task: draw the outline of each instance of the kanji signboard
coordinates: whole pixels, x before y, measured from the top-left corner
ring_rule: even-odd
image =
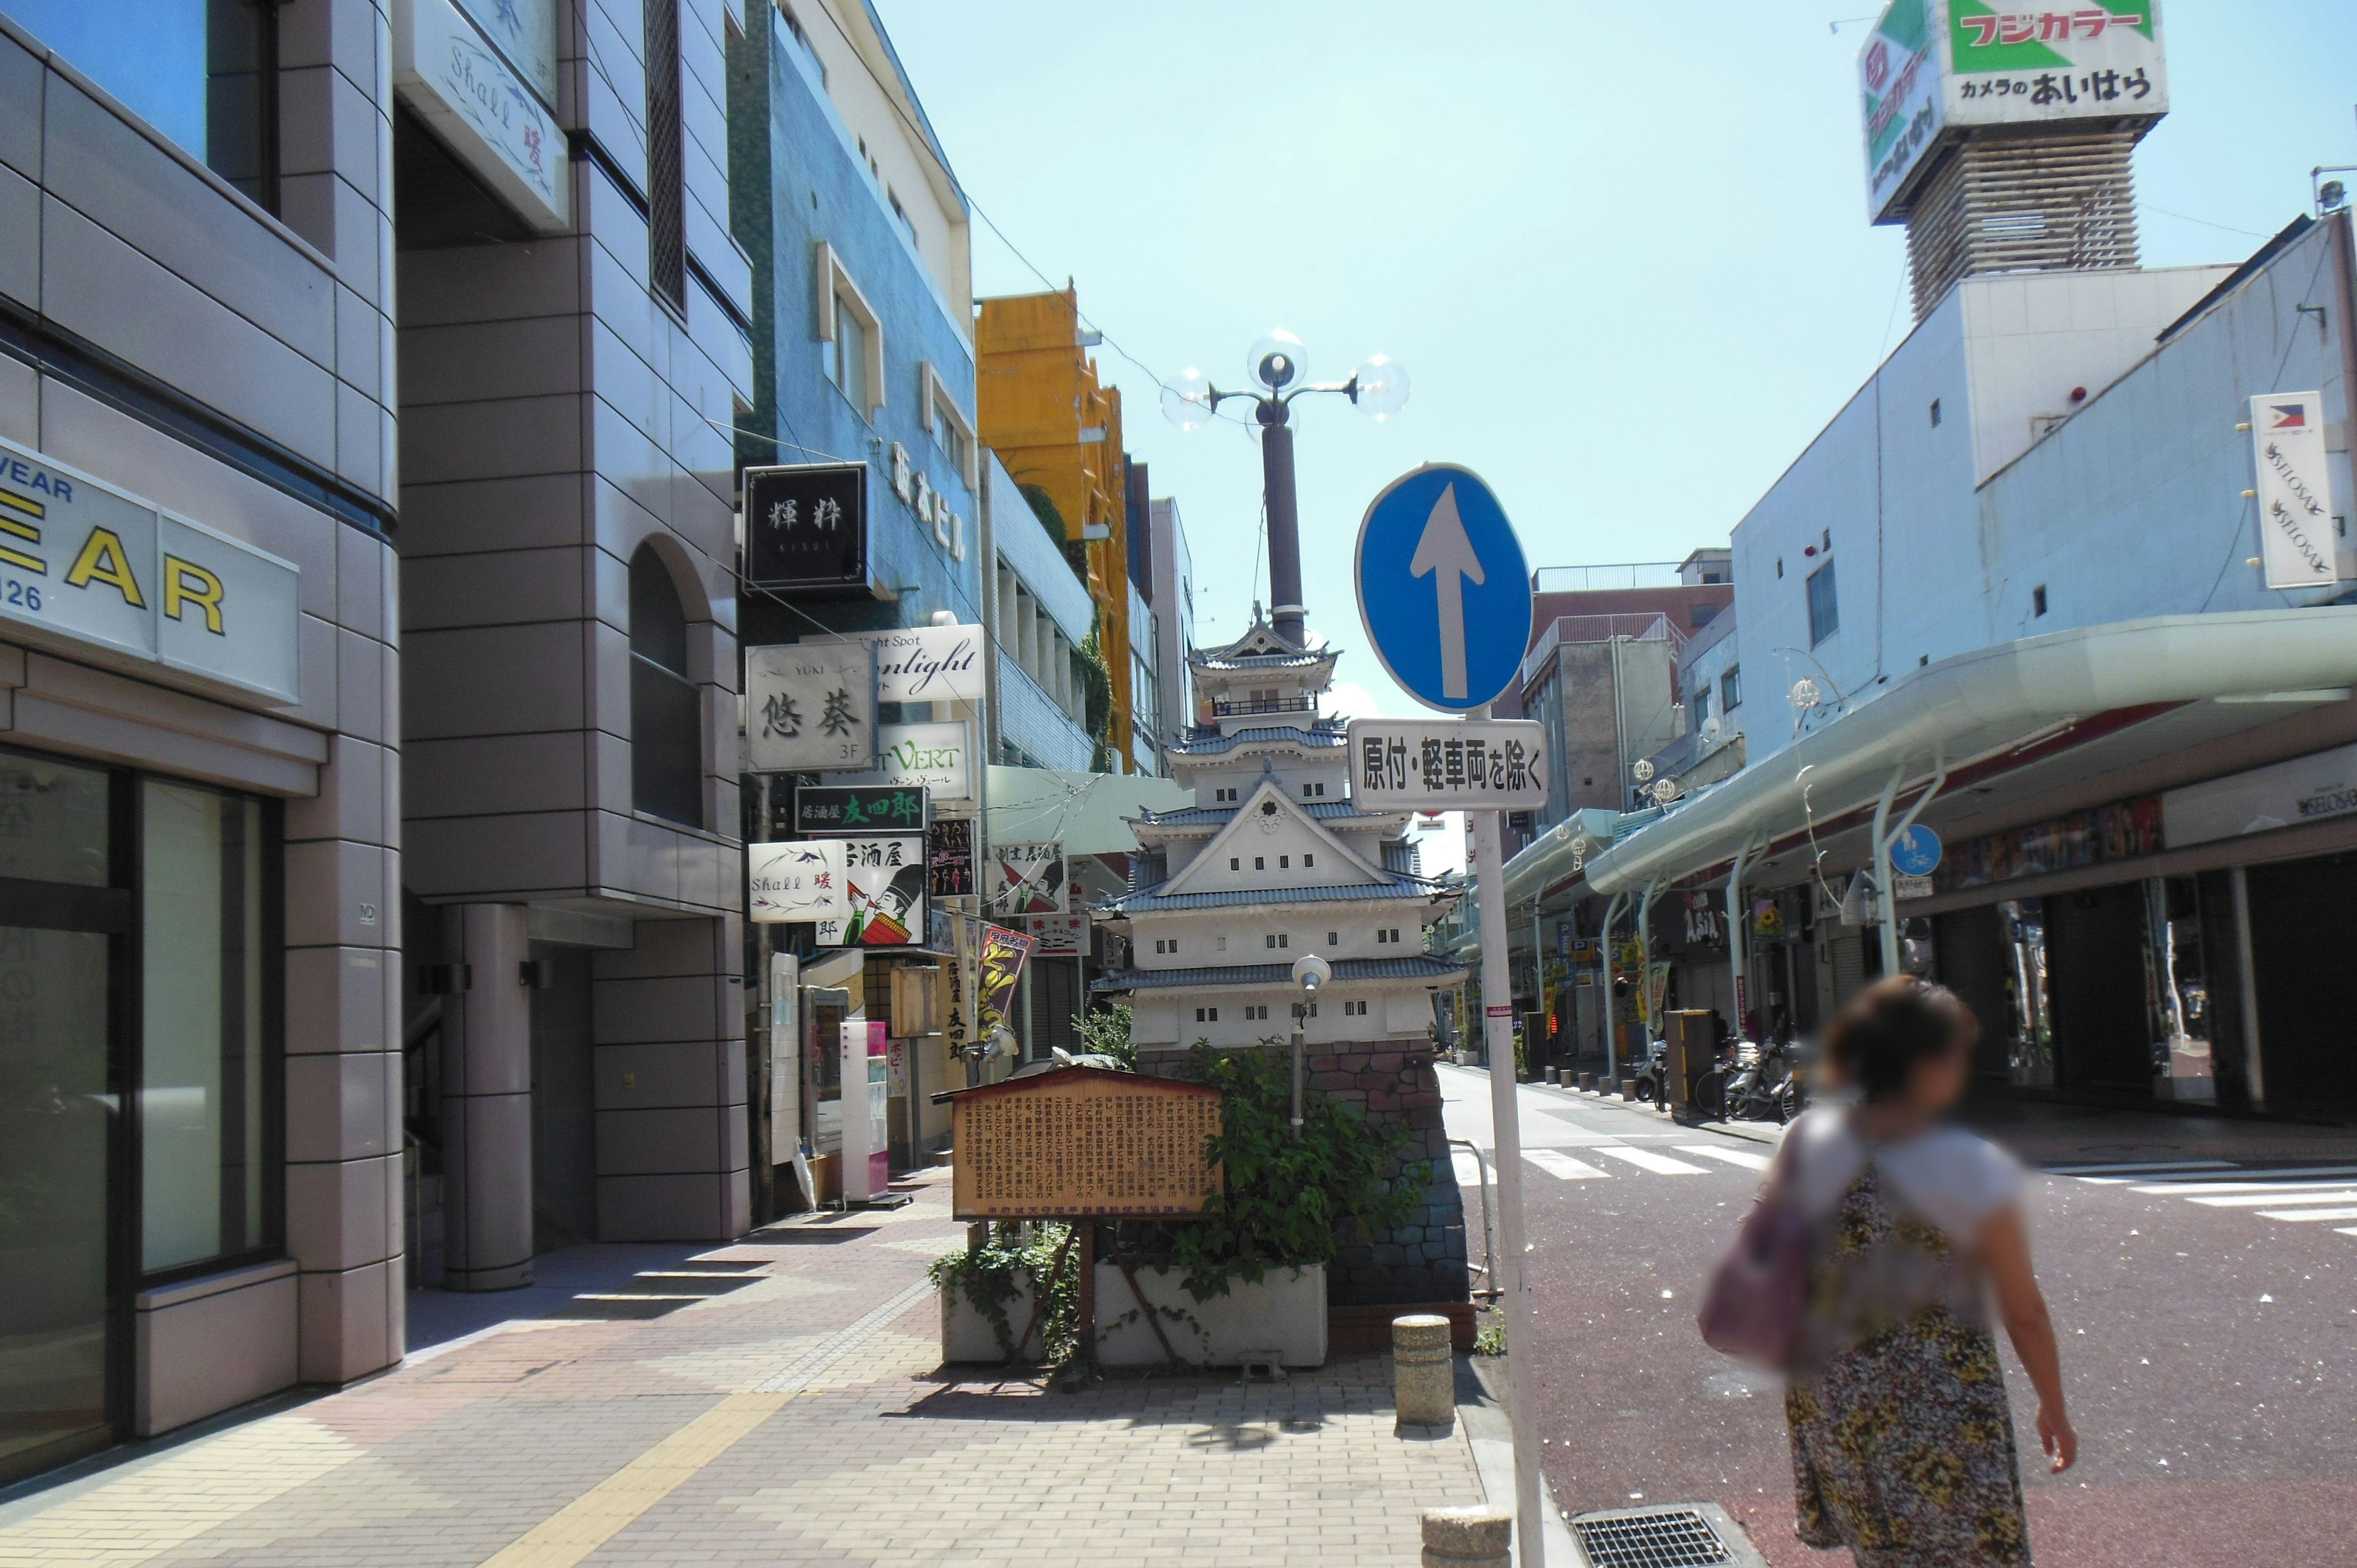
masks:
[[[998,843],[991,845],[985,884],[991,913],[1022,915],[1062,912],[1068,906],[1065,858],[1061,843]]]
[[[747,580],[763,588],[866,591],[868,585],[866,537],[866,465],[860,463],[748,467],[744,474]]]
[[[954,1095],[952,1217],[961,1219],[1200,1215],[1221,1187],[1221,1168],[1208,1158],[1207,1141],[1221,1131],[1222,1094],[1210,1087],[1115,1071],[1077,1068],[968,1090]]]
[[[813,841],[839,846],[844,866],[842,879],[846,909],[843,919],[819,922],[814,935],[820,945],[878,947],[921,945],[928,931],[926,903],[927,874],[924,836],[919,834]]]
[[[1534,721],[1400,719],[1351,719],[1346,733],[1353,799],[1364,809],[1523,811],[1544,807],[1550,796],[1544,726]]]
[[[874,768],[877,754],[876,682],[872,651],[864,643],[806,643],[750,647],[746,650],[745,734],[748,762],[755,772],[865,770]]]
[[[794,830],[806,835],[872,834],[880,832],[920,832],[928,827],[928,794],[923,789],[886,786],[802,786],[794,792]]]

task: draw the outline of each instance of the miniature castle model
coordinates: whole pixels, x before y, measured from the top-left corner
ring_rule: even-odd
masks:
[[[1462,1208],[1449,1164],[1433,1064],[1434,992],[1462,983],[1464,968],[1425,952],[1424,931],[1452,910],[1457,896],[1417,875],[1407,810],[1364,811],[1351,799],[1343,719],[1319,715],[1318,699],[1330,688],[1338,650],[1297,645],[1272,628],[1255,604],[1252,627],[1232,645],[1189,654],[1200,723],[1178,734],[1166,751],[1175,775],[1194,789],[1196,806],[1130,820],[1140,846],[1128,892],[1095,908],[1130,940],[1130,968],[1101,976],[1092,989],[1129,998],[1141,1071],[1170,1070],[1197,1041],[1228,1048],[1288,1039],[1303,993],[1291,971],[1296,960],[1317,953],[1333,968],[1301,1019],[1313,1088],[1357,1104],[1379,1128],[1404,1122],[1411,1128],[1411,1157],[1433,1160],[1436,1176],[1423,1209],[1400,1233],[1340,1257],[1329,1290],[1337,1303],[1462,1302],[1466,1282]]]

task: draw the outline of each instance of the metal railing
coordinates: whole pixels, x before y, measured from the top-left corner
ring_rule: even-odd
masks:
[[[1451,1138],[1448,1143],[1453,1147],[1462,1147],[1473,1155],[1477,1164],[1485,1258],[1480,1265],[1469,1263],[1469,1271],[1480,1273],[1485,1282],[1482,1287],[1469,1292],[1475,1298],[1485,1298],[1493,1305],[1504,1293],[1498,1283],[1494,1262],[1494,1237],[1489,1200],[1490,1177],[1488,1162],[1480,1148],[1469,1140]]]
[[[1532,586],[1534,593],[1600,591],[1620,589],[1682,586],[1680,573],[1684,562],[1650,562],[1574,566],[1537,567],[1532,574]]]
[[[1283,698],[1215,702],[1211,706],[1216,716],[1230,716],[1265,714],[1315,711],[1316,699],[1308,697]]]

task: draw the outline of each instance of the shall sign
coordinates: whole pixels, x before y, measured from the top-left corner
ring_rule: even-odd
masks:
[[[11,442],[0,439],[0,618],[290,703],[298,703],[299,572],[293,564],[188,521]]]

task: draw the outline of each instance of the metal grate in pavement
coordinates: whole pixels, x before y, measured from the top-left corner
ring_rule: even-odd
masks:
[[[1732,1562],[1730,1554],[1707,1520],[1692,1509],[1667,1509],[1574,1519],[1570,1524],[1593,1568],[1698,1568]]]

